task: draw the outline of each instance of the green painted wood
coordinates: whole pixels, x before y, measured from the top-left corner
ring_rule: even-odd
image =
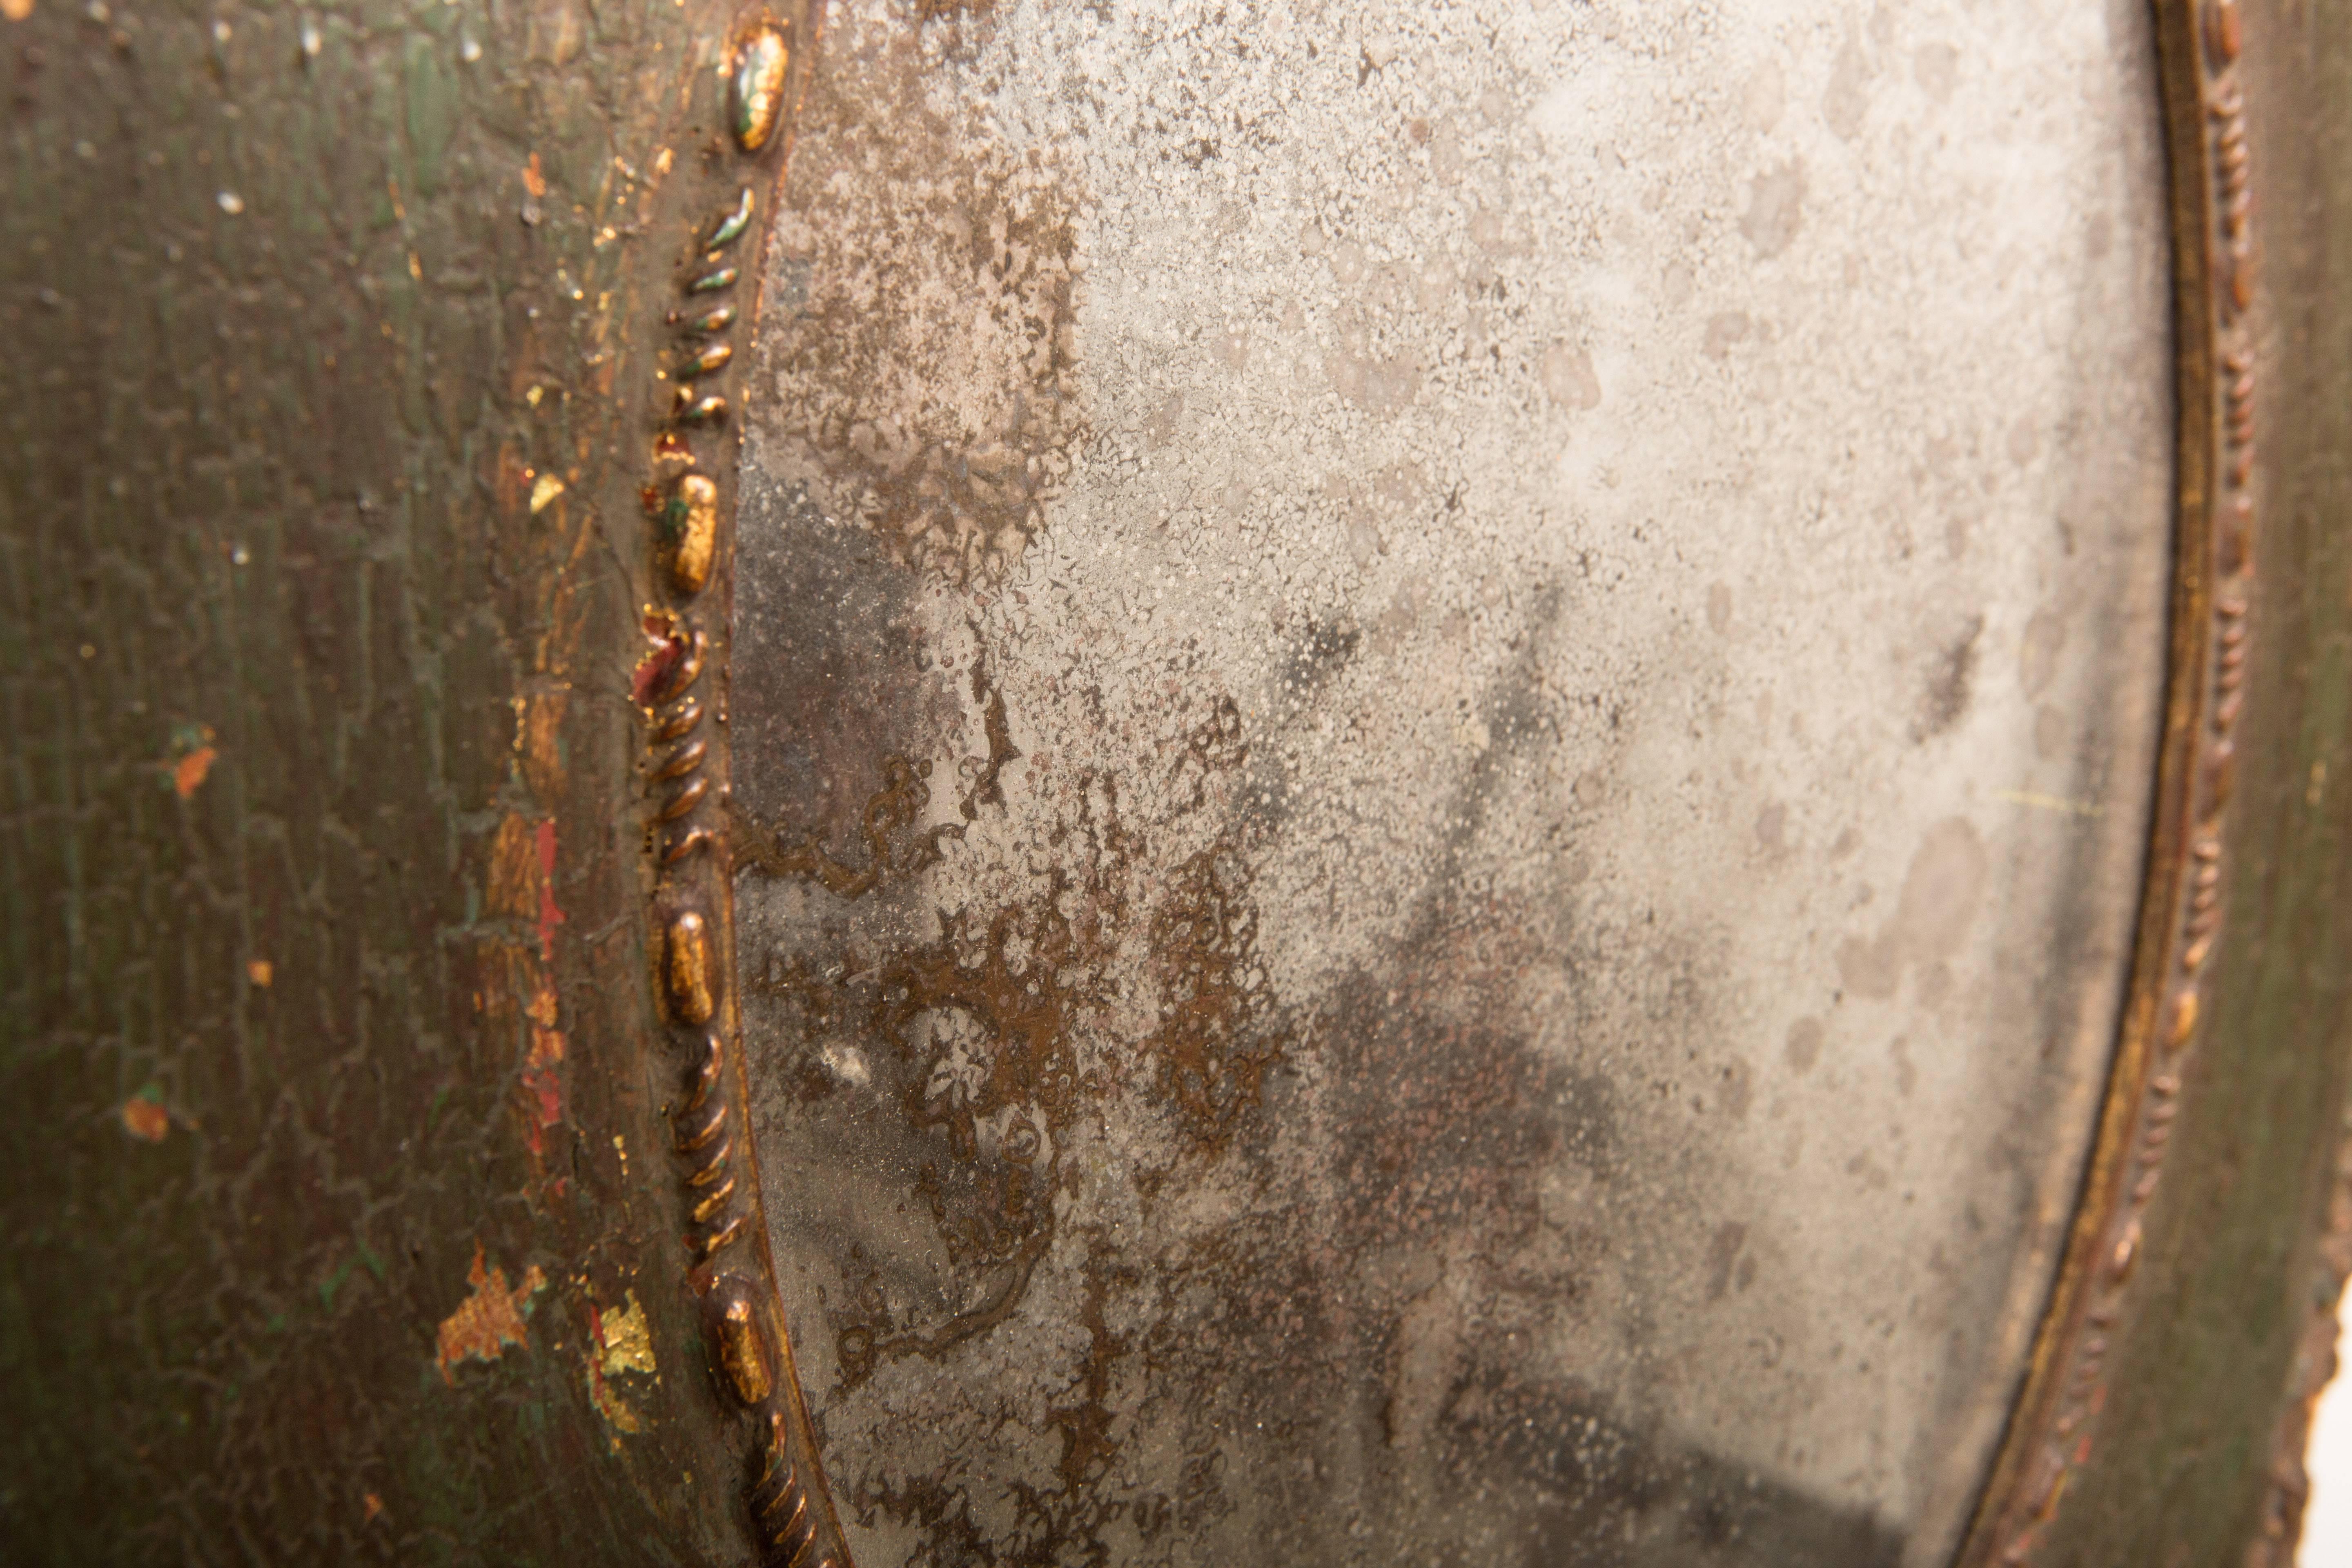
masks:
[[[635,715],[625,698],[646,549],[634,504],[658,303],[683,253],[679,213],[717,188],[719,6],[667,0],[194,5],[43,1],[1,28],[0,249],[0,1558],[9,1562],[740,1563],[747,1436],[719,1412],[685,1279],[682,1207],[660,1114],[671,1069],[650,1055]],[[523,1343],[441,1370],[439,1329],[468,1298],[477,1253],[522,1300]],[[634,1300],[647,1321],[651,1374],[599,1351]],[[566,486],[534,512],[536,473]]]

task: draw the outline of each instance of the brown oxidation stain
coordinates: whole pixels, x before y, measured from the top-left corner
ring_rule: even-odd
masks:
[[[813,962],[808,954],[772,960],[747,987],[810,1039],[841,1038],[893,1054],[906,1125],[931,1145],[911,1185],[961,1287],[961,1305],[938,1321],[892,1310],[872,1269],[833,1319],[845,1384],[854,1387],[880,1363],[910,1355],[936,1357],[1003,1321],[1018,1304],[1053,1236],[1053,1194],[1061,1178],[1059,1145],[1052,1133],[1107,1086],[1081,1079],[1073,1028],[1079,1010],[1102,1000],[1091,987],[1125,913],[1115,804],[1107,805],[1108,825],[1087,824],[1087,837],[1115,847],[1088,871],[1056,876],[1056,898],[1000,907],[983,921],[940,912],[931,940],[901,942],[876,962]],[[886,785],[866,803],[868,865],[853,874],[810,840],[793,852],[745,861],[746,869],[810,880],[848,900],[936,862],[943,836],[911,832],[929,796],[914,764],[885,758]],[[993,775],[984,765],[959,809],[969,820]],[[1064,913],[1063,893],[1079,912]]]
[[[895,29],[861,37],[855,19],[829,44],[827,67],[814,83],[775,243],[790,268],[805,270],[806,298],[763,333],[763,391],[773,409],[779,477],[803,481],[826,514],[879,534],[893,557],[964,584],[993,580],[1043,525],[1043,505],[1057,493],[1083,430],[1075,377],[1073,228],[1076,202],[1050,154],[1018,155],[992,139],[979,108],[942,109],[926,95],[926,82],[959,28]]]
[[[847,1300],[828,1304],[845,1389],[858,1386],[880,1365],[910,1356],[936,1358],[1003,1323],[1019,1306],[1055,1236],[1056,1196],[1077,1178],[1063,1165],[1064,1142],[1079,1117],[1126,1093],[1161,1103],[1196,1155],[1214,1158],[1261,1104],[1264,1077],[1293,1042],[1255,954],[1256,915],[1238,829],[1230,826],[1207,847],[1162,870],[1121,824],[1118,784],[1097,773],[1053,775],[1050,812],[1032,841],[1054,864],[1042,890],[952,912],[920,905],[919,875],[956,856],[963,826],[1004,808],[1003,769],[1020,756],[1003,695],[988,681],[984,657],[972,666],[970,698],[988,750],[965,761],[956,821],[929,827],[929,764],[887,755],[858,820],[862,851],[835,853],[816,833],[767,835],[746,826],[741,869],[812,884],[860,912],[836,947],[772,953],[748,984],[756,1005],[796,1038],[875,1056],[873,1086],[898,1105],[912,1167],[907,1187],[952,1277],[947,1310],[906,1300],[876,1259],[849,1267]],[[1179,818],[1229,801],[1225,784],[1248,760],[1237,704],[1216,695],[1178,700],[1203,714],[1184,727],[1161,795]],[[1139,936],[1153,989],[1150,1029],[1129,1034],[1109,1023],[1119,1001],[1105,976]],[[1055,1416],[1076,1456],[1102,1449],[1109,1426],[1097,1404],[1080,1403]],[[821,1076],[805,1084],[804,1099],[832,1092]],[[1091,1471],[1099,1455],[1066,1461]]]
[[[1441,870],[1400,944],[1299,1005],[1259,972],[1256,881],[1286,824],[1248,784],[1276,777],[1277,719],[1252,720],[1178,660],[1124,698],[1072,693],[1107,731],[1143,728],[1155,754],[1122,779],[1056,758],[1086,754],[981,679],[943,737],[901,733],[863,767],[866,806],[826,837],[788,831],[761,870],[804,888],[747,986],[747,1012],[783,1052],[774,1081],[793,1084],[786,1136],[865,1189],[858,1219],[813,1218],[839,1271],[810,1305],[837,1352],[834,1380],[816,1397],[860,1427],[834,1484],[858,1517],[886,1521],[911,1562],[1151,1562],[1200,1553],[1246,1530],[1262,1562],[1326,1555],[1328,1513],[1267,1514],[1267,1466],[1301,1467],[1301,1494],[1356,1512],[1371,1534],[1467,1532],[1527,1545],[1496,1560],[1553,1561],[1686,1504],[1696,1461],[1612,1416],[1609,1395],[1549,1363],[1544,1347],[1579,1340],[1628,1287],[1600,1215],[1655,1204],[1623,1174],[1699,1156],[1636,1146],[1647,1111],[1541,1042],[1524,978],[1564,941],[1558,912],[1515,895],[1469,894]],[[1694,978],[1702,956],[1661,947],[1643,963],[1645,1017],[1690,1057],[1655,1066],[1656,1093],[1727,1119],[1745,1110],[1746,1081],[1701,1051],[1720,1032]],[[1663,1279],[1697,1300],[1739,1297],[1759,1275],[1747,1215],[1685,1236],[1654,1226]],[[916,759],[945,742],[946,764],[984,730],[992,760],[1025,742],[1034,754],[1017,770],[965,758],[970,794],[942,812]],[[1356,631],[1311,627],[1293,673],[1306,682],[1345,656]],[[1590,1468],[1526,1437],[1530,1420],[1548,1432],[1609,1430]],[[997,1365],[1052,1370],[1032,1396]],[[1122,822],[1130,791],[1150,828]]]
[[[859,816],[865,863],[862,867],[835,857],[824,844],[822,829],[805,829],[794,842],[746,823],[739,836],[735,856],[737,868],[776,878],[798,878],[814,881],[839,899],[857,900],[889,878],[909,876],[941,858],[941,840],[960,832],[954,825],[941,825],[903,845],[893,838],[919,821],[931,795],[927,782],[933,764],[892,754],[882,759],[883,787],[868,797]]]
[[[436,1364],[446,1383],[454,1383],[452,1369],[467,1360],[491,1361],[499,1358],[509,1345],[528,1345],[528,1332],[524,1319],[536,1294],[546,1287],[543,1272],[533,1264],[517,1285],[509,1289],[502,1268],[485,1267],[484,1249],[478,1241],[467,1280],[472,1291],[437,1328]]]
[[[1198,1144],[1221,1145],[1239,1116],[1261,1104],[1264,1076],[1292,1043],[1255,953],[1257,910],[1248,896],[1251,876],[1244,858],[1222,844],[1184,860],[1170,879],[1170,894],[1151,915],[1150,954],[1156,973],[1164,1021],[1144,1044],[1154,1063],[1157,1089],[1179,1111],[1185,1133]]]

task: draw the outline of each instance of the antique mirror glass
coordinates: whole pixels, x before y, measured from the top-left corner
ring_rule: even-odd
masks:
[[[2076,1191],[2128,965],[2163,679],[2172,477],[2167,247],[2154,49],[2143,6],[2028,0],[1549,5],[926,4],[834,5],[764,262],[767,302],[747,404],[730,702],[740,976],[772,1250],[834,1494],[861,1563],[1939,1563],[1954,1550],[2018,1385]]]

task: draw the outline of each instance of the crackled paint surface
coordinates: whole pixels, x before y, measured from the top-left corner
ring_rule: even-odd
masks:
[[[38,1563],[285,1557],[332,1562],[604,1563],[741,1563],[741,1432],[707,1378],[650,1373],[703,1362],[665,1147],[675,1064],[657,1054],[635,819],[645,799],[625,686],[643,582],[642,453],[680,237],[718,204],[720,181],[679,153],[722,127],[728,7],[656,1],[501,5],[151,7],[1,5],[10,109],[0,160],[9,197],[0,263],[0,572],[11,594],[0,654],[11,763],[0,789],[0,1085],[1,1365],[0,1557]]]
[[[1261,1562],[1932,1563],[1950,1551],[2016,1380],[2069,1205],[2126,968],[2161,671],[2170,483],[2164,247],[2151,46],[2137,8],[1918,4],[1730,16],[1699,6],[1414,8],[839,8],[768,258],[771,310],[751,376],[733,680],[740,956],[773,1243],[837,1501],[866,1563]]]

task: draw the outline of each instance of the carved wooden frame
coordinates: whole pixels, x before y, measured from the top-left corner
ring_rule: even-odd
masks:
[[[2255,447],[2258,372],[2266,394],[2283,347],[2263,330],[2247,68],[2250,52],[2278,66],[2289,46],[2281,37],[2262,55],[2268,8],[2234,0],[2152,0],[2168,175],[2176,370],[2176,525],[2167,688],[2137,938],[2108,1080],[2065,1250],[2009,1423],[1958,1558],[1958,1568],[2079,1560],[2080,1538],[2052,1545],[2067,1496],[2103,1449],[2148,1446],[2104,1416],[2119,1374],[2112,1351],[2168,1303],[2142,1265],[2168,1152],[2198,1108],[2184,1086],[2200,1053],[2210,1072],[2218,1034],[2244,1029],[2239,1019],[2217,1023],[2211,1000],[2236,869],[2231,813],[2252,668],[2257,516],[2266,477]],[[2334,1305],[2351,1261],[2352,1187],[2331,1167],[2307,1328],[2272,1447],[2248,1568],[2284,1568],[2292,1561],[2305,1488],[2300,1462],[2311,1401],[2333,1367]],[[2307,208],[2319,192],[2293,192]],[[2341,1097],[2341,1070],[2326,1074]]]
[[[759,304],[759,255],[815,43],[804,2],[432,6],[407,12],[5,0],[13,210],[1,256],[0,539],[12,577],[12,775],[1,826],[14,910],[1,1218],[17,1384],[0,1442],[0,1531],[31,1557],[110,1562],[283,1540],[339,1559],[604,1561],[645,1552],[701,1561],[849,1565],[780,1310],[748,1120],[728,877],[726,719],[738,450],[728,402]],[[2158,21],[2176,263],[2179,489],[2169,685],[2132,981],[2073,1231],[2027,1373],[1959,1562],[2284,1567],[2296,1534],[2306,1403],[2333,1365],[2333,1310],[2352,1242],[2342,1127],[2352,1005],[2352,0],[2149,0]]]

